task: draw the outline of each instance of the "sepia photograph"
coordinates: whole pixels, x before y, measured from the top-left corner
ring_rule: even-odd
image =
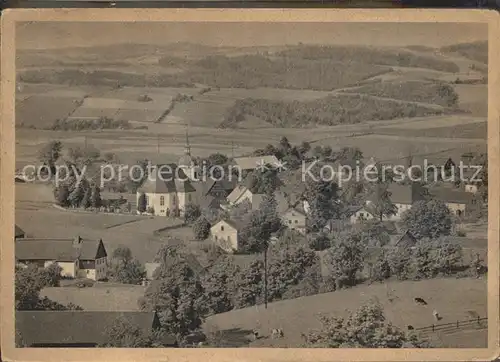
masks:
[[[323,349],[334,359],[332,349],[446,349],[499,349],[490,342],[499,324],[495,298],[488,301],[488,286],[498,288],[498,186],[488,187],[488,180],[498,176],[498,151],[498,112],[491,103],[493,45],[491,12],[472,12],[470,22],[462,11],[456,20],[392,21],[389,16],[315,21],[313,15],[294,21],[283,12],[274,20],[247,20],[245,11],[231,11],[227,18],[213,10],[207,16],[171,19],[107,21],[69,12],[74,21],[57,14],[38,21],[32,10],[2,23],[2,131],[2,167],[2,213],[14,214],[3,219],[2,271],[9,257],[10,296],[2,300],[2,316],[11,315],[15,350],[37,349],[40,358],[50,349],[72,348],[183,349],[248,349],[238,356],[244,358],[256,349]]]

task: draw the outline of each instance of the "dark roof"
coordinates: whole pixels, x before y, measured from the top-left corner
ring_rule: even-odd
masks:
[[[93,260],[96,258],[101,241],[97,240],[82,240],[76,247],[74,239],[21,239],[16,242],[15,249],[15,255],[17,260],[44,260],[67,261],[74,261],[78,259],[89,260]]]
[[[407,230],[404,234],[398,237],[394,240],[394,245],[398,247],[413,247],[417,242],[417,240],[409,230]]]
[[[15,238],[20,238],[18,237],[23,238],[25,235],[24,229],[23,231],[18,225],[15,225]]]
[[[424,199],[423,187],[415,183],[409,185],[405,185],[396,183],[390,183],[388,187],[389,196],[392,202],[398,204],[412,204],[417,201]],[[368,199],[371,200],[372,196]]]
[[[466,204],[470,203],[474,196],[472,193],[463,191],[446,189],[442,188],[437,189],[432,189],[429,191],[432,197],[446,203],[453,203]]]
[[[186,192],[195,192],[196,190],[191,183],[191,182],[187,177],[182,168],[178,168],[176,164],[164,164],[152,167],[152,171],[138,190],[138,192],[151,193],[163,193]]]
[[[103,344],[107,343],[106,329],[114,323],[118,318],[124,318],[144,331],[145,335],[150,335],[154,329],[160,326],[158,317],[155,312],[100,312],[78,311],[16,311],[16,331],[20,333],[22,340],[26,345],[31,346],[38,344],[52,345],[63,344]]]
[[[199,203],[200,207],[203,209],[219,209],[222,202],[220,199],[210,195],[205,195],[200,198]]]

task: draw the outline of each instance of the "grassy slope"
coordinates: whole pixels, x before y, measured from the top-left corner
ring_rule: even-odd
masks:
[[[386,285],[381,284],[365,285],[346,290],[290,300],[270,303],[267,310],[262,306],[247,308],[213,316],[207,320],[204,327],[207,331],[216,328],[222,330],[233,329],[247,331],[257,328],[262,336],[269,336],[272,327],[284,329],[285,338],[278,340],[263,338],[251,343],[251,347],[298,347],[302,342],[301,333],[319,327],[317,314],[327,314],[346,315],[346,310],[352,310],[372,298],[376,298],[385,307],[386,317],[399,327],[404,328],[409,324],[417,328],[433,324],[432,309],[438,310],[443,317],[442,324],[467,319],[467,311],[474,311],[481,316],[486,316],[487,284],[485,280],[467,279],[436,279],[417,282],[393,282]],[[459,333],[454,339],[447,335],[440,341],[447,347],[453,347],[460,343],[469,347],[485,347],[483,338],[464,339]],[[416,305],[412,299],[416,297],[422,297],[430,304],[426,307]],[[388,295],[395,300],[391,303],[388,299]]]

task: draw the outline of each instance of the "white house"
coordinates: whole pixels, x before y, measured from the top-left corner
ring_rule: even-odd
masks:
[[[94,280],[101,280],[107,278],[107,253],[102,240],[84,240],[77,236],[75,239],[34,239],[28,238],[16,240],[15,247],[15,252],[16,262],[23,265],[35,264],[41,267],[47,267],[55,263],[61,267],[61,274],[63,277],[78,278],[86,278]]]
[[[211,236],[215,244],[228,253],[232,253],[238,250],[239,246],[239,242],[240,232],[244,226],[244,223],[238,220],[221,220],[215,224],[211,228]]]

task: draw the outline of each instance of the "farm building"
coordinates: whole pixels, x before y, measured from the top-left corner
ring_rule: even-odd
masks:
[[[458,217],[465,216],[466,212],[476,203],[476,200],[473,193],[462,191],[446,189],[447,188],[440,188],[438,189],[431,189],[430,193],[432,197],[445,203],[452,213]]]
[[[34,264],[40,267],[46,267],[55,263],[61,267],[61,275],[65,277],[76,278],[85,278],[95,280],[101,280],[106,278],[107,274],[107,253],[102,240],[84,240],[77,236],[75,239],[18,239],[15,248],[15,255],[17,263],[24,265]]]
[[[395,220],[399,220],[404,212],[410,209],[415,202],[426,199],[425,198],[424,188],[416,183],[412,183],[409,185],[404,185],[395,183],[391,183],[388,188],[389,196],[392,202],[396,208],[396,214],[389,217],[386,219]],[[370,196],[366,202],[366,206],[369,208],[370,204],[374,201],[372,198],[374,196]]]
[[[152,167],[151,173],[143,184],[137,191],[136,195],[138,208],[141,206],[141,197],[144,197],[146,211],[158,216],[173,216],[182,215],[187,204],[198,204],[196,189],[193,186],[182,169],[173,164],[165,164]]]
[[[211,236],[216,245],[217,245],[225,251],[231,253],[238,251],[239,245],[239,241],[240,233],[245,224],[239,220],[221,220],[211,227]]]
[[[140,329],[145,335],[150,336],[156,330],[162,327],[156,312],[115,312],[67,311],[17,311],[15,320],[18,337],[16,344],[28,347],[71,347],[90,348],[105,345],[110,342],[106,332],[116,321],[123,319]],[[176,338],[172,336],[164,336],[162,343],[165,347],[177,347]]]

